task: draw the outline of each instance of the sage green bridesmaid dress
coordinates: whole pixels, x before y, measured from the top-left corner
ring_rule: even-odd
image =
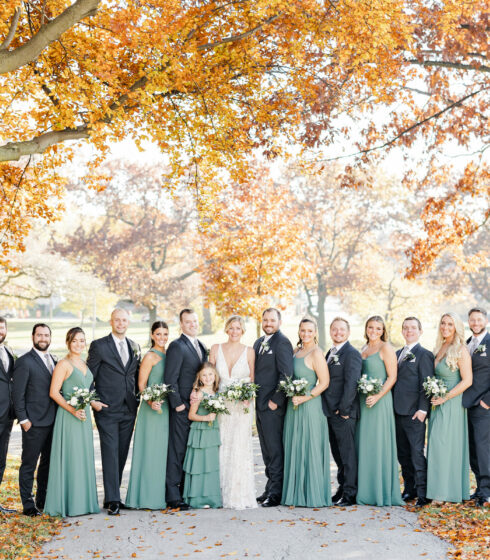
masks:
[[[202,508],[206,506],[213,508],[222,508],[222,501],[220,485],[219,458],[219,448],[221,444],[218,421],[216,417],[211,425],[206,421],[193,421],[190,428],[183,468],[185,475],[183,498],[192,508]],[[200,403],[196,414],[206,416],[208,413]]]
[[[357,504],[388,506],[399,506],[404,504],[401,496],[396,444],[395,425],[392,396],[391,390],[371,408],[366,407],[366,396],[360,394],[360,419],[356,435],[358,451],[358,483]],[[378,352],[363,359],[362,368],[362,374],[385,381],[387,377],[385,365]]]
[[[86,408],[86,421],[81,421],[63,408],[58,407],[55,420],[50,458],[49,474],[44,513],[53,516],[76,516],[99,512],[96,481],[93,440],[93,431],[90,410],[90,404]],[[70,376],[63,382],[61,391],[65,399],[76,388],[90,388],[94,377],[87,367],[86,375],[72,364],[73,370]]]
[[[151,408],[143,399],[140,404],[135,430],[130,475],[126,500],[126,505],[132,508],[149,509],[156,510],[166,508],[165,493],[166,470],[169,428],[169,411],[167,399],[161,404],[161,414]],[[147,382],[148,386],[164,383],[164,376],[165,354],[155,349],[149,349],[162,358],[151,369]]]
[[[427,497],[438,501],[459,502],[469,499],[470,492],[469,473],[469,446],[467,420],[467,411],[462,405],[462,393],[431,410],[428,429],[427,462],[428,467],[427,480]],[[450,369],[444,357],[435,368],[436,377],[443,379],[450,390],[460,382],[461,378],[459,369],[454,371]]]
[[[288,402],[284,425],[283,439],[284,447],[284,474],[282,494],[282,503],[286,505],[310,507],[322,507],[331,505],[330,474],[330,452],[329,447],[328,424],[322,409],[321,397],[317,397],[300,405],[294,410],[291,398]],[[294,357],[294,379],[305,378],[309,383],[308,391],[312,390],[317,383],[317,374],[305,364],[304,357]]]

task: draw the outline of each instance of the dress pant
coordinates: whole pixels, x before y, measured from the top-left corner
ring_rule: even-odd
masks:
[[[22,430],[22,448],[21,465],[19,471],[19,485],[21,498],[24,510],[33,508],[34,507],[43,508],[45,502],[49,471],[49,466],[53,429],[53,425],[45,427],[33,426],[27,431]],[[37,489],[35,502],[32,492],[34,480],[34,475],[39,459],[39,465],[37,469]]]
[[[472,471],[474,472],[477,484],[477,493],[482,497],[486,498],[490,497],[490,410],[485,409],[480,405],[468,409],[468,423],[469,443],[470,463]]]
[[[417,419],[412,419],[412,415],[401,415],[395,414],[397,452],[398,460],[401,466],[402,474],[404,481],[404,491],[422,498],[426,498],[427,480],[427,462],[424,453],[426,426],[426,421],[421,422]]]
[[[264,461],[267,480],[265,491],[267,495],[280,501],[282,496],[284,458],[283,437],[284,415],[278,414],[278,410],[273,411],[268,407],[265,411],[257,410],[256,415],[256,424],[258,432],[262,455]]]
[[[355,441],[355,435],[357,420],[353,418],[344,419],[338,414],[328,418],[329,434],[330,446],[332,454],[337,466],[337,479],[339,486],[342,490],[343,496],[348,499],[355,500],[357,492],[357,455]]]
[[[184,482],[185,474],[183,470],[183,464],[187,448],[187,443],[191,422],[188,417],[188,407],[179,413],[171,407],[169,415],[169,436],[167,462],[166,485],[166,499],[167,503],[181,501],[184,487]]]
[[[103,474],[104,492],[104,503],[115,502],[120,502],[120,485],[129,450],[132,435],[136,416],[126,406],[122,410],[115,412],[102,411],[95,414],[96,423],[99,433],[101,452]]]
[[[13,423],[13,420],[8,420],[5,422],[0,423],[0,484],[1,484],[6,466],[6,461],[9,441]]]

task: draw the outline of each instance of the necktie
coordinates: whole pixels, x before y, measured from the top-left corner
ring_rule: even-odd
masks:
[[[202,361],[202,353],[197,339],[194,339],[193,342],[195,348],[198,356],[201,361]]]
[[[119,342],[120,352],[121,359],[124,366],[126,366],[127,363],[129,358],[126,340],[125,339]]]
[[[49,354],[45,353],[47,354],[44,354],[44,357],[48,371],[52,374],[54,368],[51,360]]]
[[[0,356],[2,363],[4,367],[5,372],[7,372],[9,367],[9,359],[7,353],[7,352],[4,346],[1,346],[0,349]]]
[[[331,363],[331,360],[332,362],[334,356],[335,356],[337,352],[337,348],[335,346],[331,348],[329,356],[327,362],[327,364]]]
[[[401,363],[408,352],[409,351],[409,347],[407,346],[405,346],[399,356],[398,360],[398,364],[400,364]]]
[[[473,337],[468,346],[468,348],[470,355],[474,355],[473,354],[478,345],[478,339],[475,337]]]

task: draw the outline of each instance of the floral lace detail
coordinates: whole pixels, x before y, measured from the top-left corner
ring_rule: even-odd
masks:
[[[227,406],[230,411],[230,415],[220,415],[219,420],[221,442],[220,451],[220,479],[223,504],[224,508],[238,509],[257,508],[254,479],[254,470],[252,436],[253,407],[251,402],[249,414],[244,413],[245,403],[227,402]],[[247,357],[247,349],[246,347],[229,373],[227,364],[220,344],[219,344],[216,366],[220,376],[220,391],[234,380],[249,377],[250,373]]]

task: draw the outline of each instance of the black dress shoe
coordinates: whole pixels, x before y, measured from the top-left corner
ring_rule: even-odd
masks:
[[[119,502],[109,502],[107,506],[107,511],[108,515],[119,515],[120,511],[120,509]]]
[[[472,494],[471,494],[469,499],[472,500],[478,500],[480,496],[479,491],[478,493],[477,491]]]
[[[268,496],[264,501],[262,504],[262,507],[275,507],[280,505],[280,500],[274,497],[270,496]]]
[[[44,503],[40,503],[36,502],[36,507],[41,513],[44,509]]]
[[[6,508],[2,506],[0,506],[0,514],[9,514],[16,513],[16,510],[14,509]]]
[[[259,504],[261,504],[267,499],[268,495],[265,491],[261,496],[257,497],[256,500]]]
[[[181,500],[177,501],[172,501],[167,503],[168,507],[172,509],[178,509],[182,511],[186,511],[190,509],[190,505],[185,502]]]
[[[490,505],[490,496],[488,497],[483,497],[481,496],[477,499],[476,504],[477,506],[481,507],[485,507],[486,503],[488,505]]]
[[[119,502],[119,505],[120,509],[124,510],[128,510],[133,509],[122,502]]]
[[[35,507],[31,507],[23,510],[23,514],[27,516],[34,517],[42,515],[40,511]]]
[[[418,508],[423,507],[431,503],[433,501],[430,499],[425,498],[427,497],[418,497],[417,502],[416,500],[415,507]]]
[[[340,507],[347,507],[355,505],[356,501],[353,499],[343,496],[341,499],[334,503],[335,506]]]
[[[342,498],[343,494],[343,488],[341,487],[339,487],[336,492],[332,497],[332,502],[334,503],[338,501]]]
[[[402,495],[402,499],[405,501],[413,500],[413,499],[417,498],[417,495],[410,492],[404,491]]]

